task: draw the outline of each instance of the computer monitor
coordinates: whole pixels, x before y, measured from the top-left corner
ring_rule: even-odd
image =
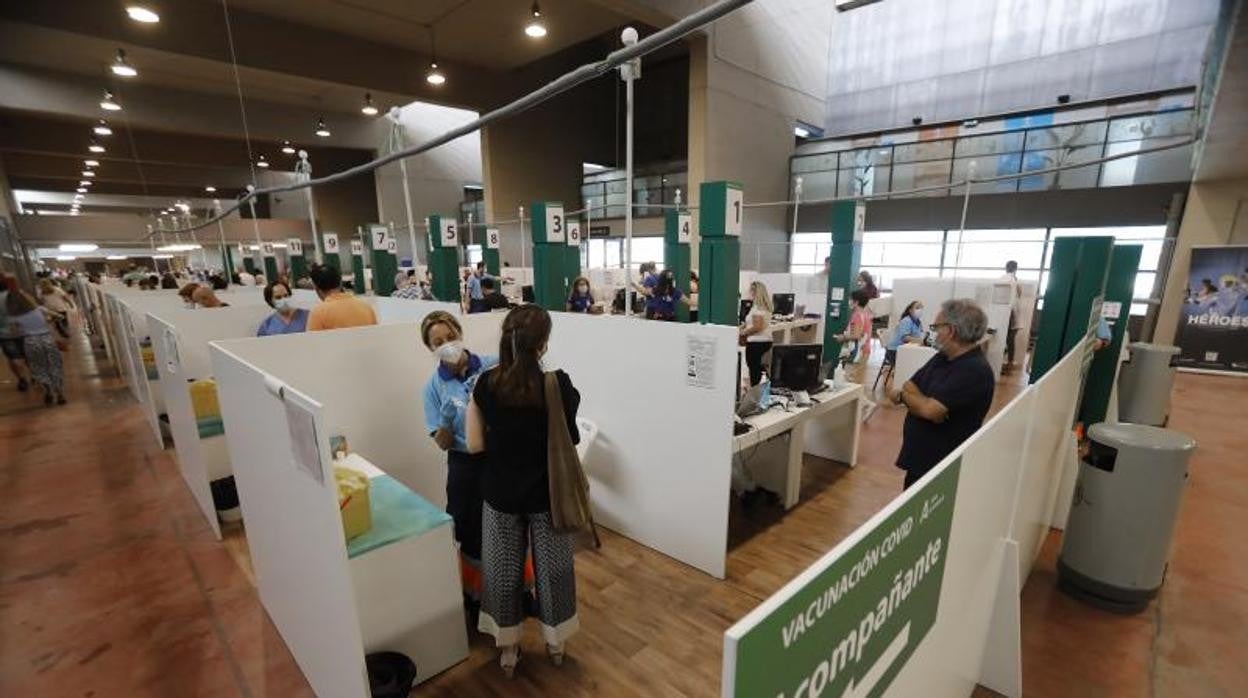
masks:
[[[529,285],[524,285],[521,289],[521,299],[526,303],[535,303],[535,298],[533,286]]]
[[[771,370],[769,377],[773,386],[790,390],[799,390],[810,391],[818,388],[822,382],[821,372],[822,344],[791,344],[789,345],[777,345],[772,348]]]
[[[746,299],[740,300],[739,313],[739,323],[744,324],[746,317],[752,309],[753,301]]]
[[[777,293],[772,295],[773,303],[773,311],[775,315],[788,316],[794,314],[795,306],[795,294],[791,293]]]

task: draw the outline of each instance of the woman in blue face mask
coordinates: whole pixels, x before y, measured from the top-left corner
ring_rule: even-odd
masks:
[[[922,323],[923,307],[922,302],[916,300],[907,305],[900,319],[892,338],[886,344],[886,355],[885,360],[889,362],[895,362],[897,349],[903,343],[921,344],[924,340],[925,334]]]
[[[421,337],[427,348],[433,352],[438,362],[437,368],[424,389],[424,414],[426,431],[440,449],[447,452],[448,471],[447,484],[447,511],[453,519],[455,539],[459,544],[461,560],[461,579],[464,595],[474,604],[480,601],[483,498],[481,488],[482,456],[468,454],[465,427],[466,411],[476,382],[482,373],[498,364],[497,356],[477,356],[464,348],[462,327],[455,317],[445,311],[434,311],[422,320]]]
[[[284,282],[276,281],[266,286],[264,290],[264,298],[269,305],[274,308],[275,312],[263,321],[257,332],[257,336],[266,336],[297,333],[304,333],[306,329],[309,311],[294,307],[291,289]]]

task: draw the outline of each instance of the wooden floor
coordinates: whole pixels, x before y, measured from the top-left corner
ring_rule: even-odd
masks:
[[[107,363],[80,340],[70,355],[69,406],[49,409],[0,382],[0,583],[0,696],[304,696],[312,693],[257,600],[241,529],[230,532],[224,545],[213,540],[178,473],[172,451],[157,447],[136,405]],[[516,680],[503,681],[490,645],[474,631],[470,659],[421,686],[416,694],[430,696],[717,696],[723,631],[876,512],[901,490],[902,474],[891,465],[898,449],[902,412],[882,407],[865,426],[858,468],[808,458],[800,505],[783,516],[771,505],[732,513],[728,578],[722,582],[607,531],[602,551],[580,552],[576,562],[582,631],[570,641],[566,665],[556,669],[546,662],[535,628],[530,629]],[[1244,403],[1248,382],[1181,375],[1175,395],[1175,428],[1190,430],[1201,442],[1166,589],[1155,609],[1134,617],[1108,616],[1055,593],[1052,569],[1056,538],[1024,591],[1024,682],[1028,696],[1240,696],[1248,682],[1248,550],[1237,530],[1248,522],[1247,424],[1243,415],[1222,407]],[[1018,390],[1004,385],[998,392],[998,406]]]

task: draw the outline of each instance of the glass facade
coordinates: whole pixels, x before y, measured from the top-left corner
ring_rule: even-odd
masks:
[[[1144,315],[1153,292],[1167,239],[1165,225],[1112,227],[1008,229],[864,231],[860,266],[873,274],[879,287],[888,291],[896,278],[925,277],[997,278],[1002,274],[1005,261],[1018,261],[1020,279],[1039,282],[1042,297],[1048,277],[1053,239],[1071,236],[1113,236],[1117,242],[1144,245],[1136,280],[1131,315]],[[791,247],[790,272],[807,274],[819,271],[831,247],[831,233],[808,233],[795,234]]]
[[[686,165],[682,162],[651,168],[634,174],[634,217],[654,217],[662,215],[664,210],[659,204],[668,205],[675,204],[676,189],[683,191],[683,200],[688,201]],[[592,202],[595,209],[592,213],[594,219],[615,218],[624,218],[627,193],[624,170],[612,169],[584,175],[582,180],[580,208],[585,208]],[[832,154],[833,163],[837,157]]]

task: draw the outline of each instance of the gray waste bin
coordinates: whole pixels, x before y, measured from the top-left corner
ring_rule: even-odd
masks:
[[[1099,607],[1126,612],[1138,611],[1146,607],[1161,585],[1187,475],[1187,465],[1196,441],[1177,432],[1144,425],[1099,423],[1089,428],[1087,453],[1081,459],[1075,492],[1058,562],[1059,588]]]
[[[1123,422],[1156,426],[1165,426],[1168,421],[1171,393],[1175,372],[1174,364],[1180,351],[1178,347],[1139,342],[1129,344],[1130,358],[1121,367],[1118,386],[1119,402],[1119,419]]]

